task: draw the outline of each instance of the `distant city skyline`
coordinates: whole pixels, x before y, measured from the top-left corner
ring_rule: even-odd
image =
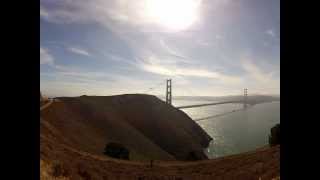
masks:
[[[243,89],[248,88],[248,94],[280,94],[280,0],[139,0],[135,1],[125,0],[79,0],[75,1],[61,0],[40,0],[40,89],[42,94],[48,96],[110,95],[149,92],[156,95],[164,95],[166,79],[171,78],[173,82],[173,96],[216,96],[239,95],[243,94]]]

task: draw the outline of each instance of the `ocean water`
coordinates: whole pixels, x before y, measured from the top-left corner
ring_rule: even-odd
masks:
[[[270,133],[270,129],[276,124],[280,122],[280,102],[273,102],[269,103],[264,103],[251,106],[244,110],[242,104],[227,104],[221,105],[200,107],[187,109],[181,109],[185,112],[203,128],[213,139],[208,147],[205,151],[209,158],[214,158],[249,151],[263,146],[268,145],[268,137]],[[195,104],[208,103],[208,101],[182,100],[173,100],[173,105],[177,106]],[[198,121],[197,119],[203,119]]]

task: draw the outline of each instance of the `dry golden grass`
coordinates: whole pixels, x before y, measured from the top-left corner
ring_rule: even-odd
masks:
[[[68,176],[68,174],[60,174],[60,171],[63,171],[62,167],[59,167],[59,165],[54,163],[49,163],[42,160],[40,160],[40,179],[43,180],[70,180],[70,178],[66,176]]]
[[[101,154],[105,146],[108,142],[117,142],[123,145],[130,150],[130,159],[137,160],[149,160],[153,159],[160,160],[172,160],[177,159],[185,161],[191,152],[195,152],[199,159],[207,159],[202,150],[209,142],[210,138],[202,128],[188,117],[185,113],[169,106],[155,97],[151,96],[133,95],[127,95],[125,96],[103,97],[59,98],[62,102],[55,102],[48,108],[41,111],[41,116],[67,140],[79,149],[95,154]]]

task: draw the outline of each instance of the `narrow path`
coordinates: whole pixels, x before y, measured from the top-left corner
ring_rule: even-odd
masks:
[[[54,100],[50,99],[49,102],[44,105],[40,107],[40,111],[41,111],[48,107],[52,104]]]

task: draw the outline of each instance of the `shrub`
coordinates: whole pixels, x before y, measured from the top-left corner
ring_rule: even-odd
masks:
[[[117,143],[108,143],[105,148],[104,150],[104,154],[111,157],[121,159],[129,160],[129,150],[122,145]]]
[[[269,136],[269,145],[272,146],[279,144],[280,144],[280,124],[276,124],[275,126],[271,128],[271,134]]]
[[[67,168],[61,163],[57,161],[54,161],[52,164],[52,176],[57,177],[65,177],[69,175],[69,172]]]

